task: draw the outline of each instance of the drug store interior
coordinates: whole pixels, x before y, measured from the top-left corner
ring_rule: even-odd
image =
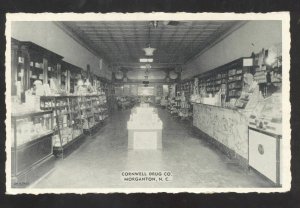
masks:
[[[18,188],[123,188],[135,187],[192,188],[241,187],[245,188],[280,187],[283,179],[282,146],[282,46],[281,21],[207,21],[198,21],[67,21],[53,22],[23,21],[13,22],[11,26],[11,127],[9,140],[11,147],[11,187]],[[150,172],[157,173],[167,171],[170,177],[167,182],[151,182],[151,177],[141,180],[141,174]]]

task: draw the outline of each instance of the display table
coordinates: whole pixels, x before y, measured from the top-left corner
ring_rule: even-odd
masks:
[[[157,114],[157,110],[155,108],[147,107],[138,107],[133,109],[131,114],[130,119],[127,123],[128,135],[128,149],[162,149],[162,123]]]

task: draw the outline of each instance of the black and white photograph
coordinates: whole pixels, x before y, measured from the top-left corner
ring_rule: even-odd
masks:
[[[33,193],[132,193],[139,192],[152,193],[167,192],[171,193],[188,192],[194,193],[247,192],[285,192],[290,190],[291,184],[290,162],[291,158],[290,141],[291,137],[290,122],[290,84],[289,80],[290,62],[290,19],[288,11],[268,13],[97,13],[35,13],[10,13],[6,15],[6,67],[6,188],[8,194]]]

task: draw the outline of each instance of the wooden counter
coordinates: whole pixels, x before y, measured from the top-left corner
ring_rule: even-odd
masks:
[[[230,151],[233,156],[237,158],[242,160],[242,163],[247,165],[248,161],[248,124],[247,117],[241,113],[236,110],[223,108],[221,107],[202,104],[193,104],[193,125],[206,134],[218,143],[221,144],[220,146],[225,149],[226,152]]]

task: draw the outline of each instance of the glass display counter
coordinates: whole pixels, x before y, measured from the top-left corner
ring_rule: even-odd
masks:
[[[11,131],[12,135],[11,152],[11,167],[12,183],[12,187],[16,187],[29,185],[30,183],[42,174],[42,173],[38,167],[43,166],[52,156],[52,138],[53,132],[52,128],[53,122],[52,115],[52,111],[41,111],[39,112],[29,112],[16,114],[12,114],[12,127]],[[45,171],[45,168],[42,169]]]

